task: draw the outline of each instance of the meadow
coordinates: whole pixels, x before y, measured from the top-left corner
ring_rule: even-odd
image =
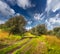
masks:
[[[59,39],[55,36],[44,35],[38,36],[37,37],[29,33],[28,32],[24,34],[24,39],[22,36],[10,34],[12,35],[8,36],[8,32],[4,32],[0,30],[0,54],[60,54],[60,39]]]

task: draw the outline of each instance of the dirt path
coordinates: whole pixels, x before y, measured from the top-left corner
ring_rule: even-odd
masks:
[[[27,45],[25,49],[23,49],[23,51],[19,54],[26,54],[24,53],[33,47],[31,46],[32,44],[28,46]]]
[[[20,46],[19,46],[16,48],[15,48],[5,54],[12,54],[15,50],[19,49],[30,41],[32,38],[29,39],[29,40]]]
[[[2,45],[2,42],[0,45],[0,50],[10,46],[14,44],[8,45]],[[18,42],[24,40],[22,39],[18,40],[20,41],[16,41]]]

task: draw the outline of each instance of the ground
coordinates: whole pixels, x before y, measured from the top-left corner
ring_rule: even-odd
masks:
[[[7,32],[0,31],[0,54],[60,54],[60,39],[59,39],[55,36],[43,35],[39,36],[35,36],[29,33],[25,33],[24,36],[26,37],[22,38],[21,36],[17,35],[10,35],[9,37]]]

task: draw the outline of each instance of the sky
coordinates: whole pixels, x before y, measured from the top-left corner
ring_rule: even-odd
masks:
[[[5,23],[9,18],[20,15],[23,15],[24,17],[27,21],[26,29],[28,29],[28,30],[37,25],[42,24],[46,24],[47,28],[50,30],[57,26],[60,26],[60,0],[0,0],[0,24]]]

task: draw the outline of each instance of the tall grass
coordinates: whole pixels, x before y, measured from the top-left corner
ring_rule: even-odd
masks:
[[[28,50],[35,47],[37,42],[35,41],[37,40],[33,39],[28,43],[24,45],[24,46],[12,53],[13,54],[27,54],[28,53],[29,54],[30,52]]]
[[[14,45],[7,47],[1,50],[0,49],[0,54],[7,54],[7,52],[8,52],[19,46],[20,46],[29,40],[30,39],[25,39],[20,42],[19,40],[19,42],[14,44]]]

